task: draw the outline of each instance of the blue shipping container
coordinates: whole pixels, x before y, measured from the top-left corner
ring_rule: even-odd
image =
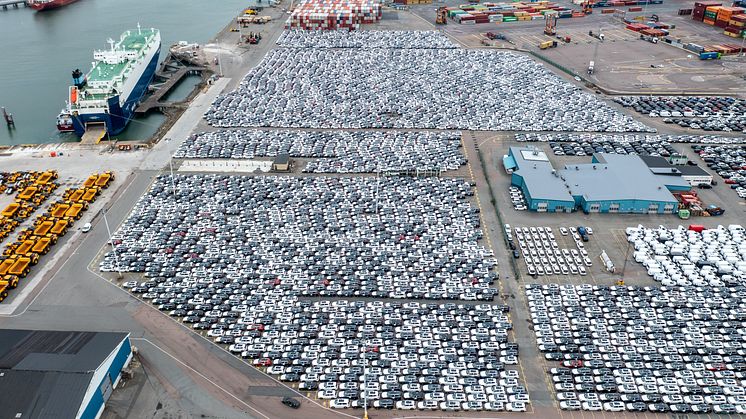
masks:
[[[721,55],[717,52],[701,52],[699,56],[700,59],[703,60],[718,59]]]

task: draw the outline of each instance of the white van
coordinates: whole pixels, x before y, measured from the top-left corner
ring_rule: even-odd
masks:
[[[83,225],[82,230],[81,228],[82,233],[86,233],[90,231],[92,227],[91,223],[87,223]]]

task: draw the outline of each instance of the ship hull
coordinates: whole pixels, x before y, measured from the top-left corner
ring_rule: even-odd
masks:
[[[124,102],[123,107],[120,103],[120,95],[113,96],[108,99],[108,113],[90,113],[73,115],[73,127],[77,136],[82,137],[86,130],[86,124],[105,124],[108,135],[117,135],[123,131],[134,115],[134,111],[147,91],[148,87],[152,81],[156,71],[160,53],[160,44],[158,49],[153,56],[129,95]]]
[[[79,0],[52,0],[52,1],[41,3],[29,3],[30,7],[37,11],[43,11],[55,9],[68,5]]]

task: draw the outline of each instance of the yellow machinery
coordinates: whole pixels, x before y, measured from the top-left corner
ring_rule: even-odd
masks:
[[[557,41],[549,40],[547,41],[542,42],[539,44],[539,48],[543,50],[550,48],[553,48],[557,46]]]
[[[8,294],[8,290],[9,286],[8,282],[4,281],[0,281],[0,302],[7,298]]]
[[[582,12],[587,15],[592,14],[593,12],[592,6],[593,2],[590,0],[586,0],[582,3],[581,4],[582,8]]]
[[[544,34],[551,36],[556,36],[556,28],[558,15],[555,11],[555,13],[547,14],[545,17],[545,25]]]
[[[436,16],[436,24],[440,24],[445,25],[447,24],[447,8],[445,7],[440,7],[437,9]]]

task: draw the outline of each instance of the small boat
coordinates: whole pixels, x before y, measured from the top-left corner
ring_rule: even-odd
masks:
[[[57,129],[61,132],[75,132],[74,128],[72,115],[65,108],[57,115]]]
[[[28,0],[27,5],[37,11],[42,11],[54,9],[59,8],[78,1],[79,0]]]

